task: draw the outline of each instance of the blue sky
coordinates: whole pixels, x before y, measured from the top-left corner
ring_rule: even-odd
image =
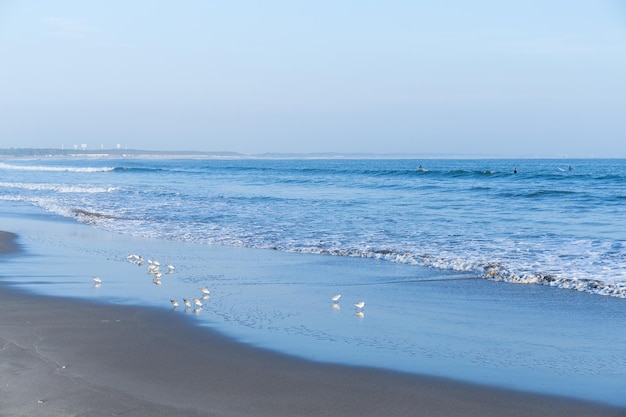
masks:
[[[432,1],[340,1],[200,1],[112,0],[0,1],[0,147],[69,147],[83,143],[94,149],[122,146],[135,149],[230,151],[246,153],[289,152],[445,153],[514,156],[626,157],[626,3],[618,0]]]

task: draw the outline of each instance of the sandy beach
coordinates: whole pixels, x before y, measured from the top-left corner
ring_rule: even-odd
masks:
[[[563,398],[508,391],[439,379],[356,367],[321,364],[247,346],[204,328],[200,330],[184,318],[154,308],[96,304],[61,298],[36,296],[18,291],[6,283],[0,283],[0,416],[107,416],[114,415],[137,416],[501,416],[625,416],[626,410]],[[0,246],[6,256],[19,249],[12,233],[1,233]]]

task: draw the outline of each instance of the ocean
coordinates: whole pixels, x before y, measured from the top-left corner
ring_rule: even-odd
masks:
[[[17,232],[31,255],[10,260],[0,277],[31,291],[117,303],[141,303],[171,309],[169,298],[182,303],[175,311],[250,344],[320,361],[372,366],[626,405],[626,160],[614,159],[410,159],[82,158],[7,159],[0,161],[0,229]],[[202,285],[212,290],[199,308],[184,309],[182,298],[191,299]],[[146,267],[158,258],[164,275],[158,279]],[[84,285],[94,275],[104,274],[102,286]],[[45,271],[34,267],[33,258],[46,264]],[[343,295],[337,304],[329,299],[336,293]],[[176,268],[168,274],[164,264],[171,262]],[[353,306],[356,301],[367,301],[362,310]],[[66,271],[69,260],[80,267]],[[141,263],[129,254],[143,256]]]

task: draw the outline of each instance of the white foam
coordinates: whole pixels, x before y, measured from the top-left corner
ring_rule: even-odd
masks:
[[[0,169],[10,170],[25,171],[59,172],[81,172],[85,173],[102,172],[109,172],[114,170],[114,167],[84,167],[52,166],[30,165],[12,165],[4,163],[0,163]]]
[[[16,183],[0,182],[0,187],[21,189],[37,191],[53,191],[63,193],[106,193],[115,191],[119,188],[113,187],[89,187],[69,185],[51,184],[25,183]]]
[[[594,269],[574,268],[567,272],[562,270],[553,273],[543,272],[534,269],[538,266],[506,265],[472,258],[471,253],[466,253],[464,257],[440,250],[437,256],[422,255],[418,256],[410,252],[398,253],[391,251],[376,251],[309,248],[300,249],[292,248],[286,250],[296,252],[315,253],[342,256],[374,258],[392,262],[440,269],[474,273],[479,277],[496,281],[520,284],[546,285],[563,289],[575,290],[600,295],[622,298],[626,298],[626,275],[617,273],[613,274],[605,268],[601,271],[603,276],[598,277],[599,272]],[[625,265],[617,270],[626,270]],[[543,261],[548,262],[547,256]],[[536,263],[542,265],[541,261]]]
[[[45,198],[40,197],[36,198],[25,198],[22,200],[32,204],[36,206],[40,207],[49,212],[54,213],[66,218],[74,217],[73,215],[72,208],[53,198]]]

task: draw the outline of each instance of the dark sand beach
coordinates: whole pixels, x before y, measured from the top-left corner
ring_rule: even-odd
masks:
[[[495,389],[440,379],[362,368],[322,364],[306,361],[240,344],[205,328],[199,329],[179,316],[154,308],[96,304],[60,298],[36,296],[15,290],[0,279],[0,416],[385,416],[626,416],[625,409],[562,398]],[[14,234],[0,232],[0,248],[6,256],[19,256]]]
[[[16,242],[17,236],[11,232],[0,231],[0,255],[5,254],[9,254],[17,252],[20,250],[19,246]]]

